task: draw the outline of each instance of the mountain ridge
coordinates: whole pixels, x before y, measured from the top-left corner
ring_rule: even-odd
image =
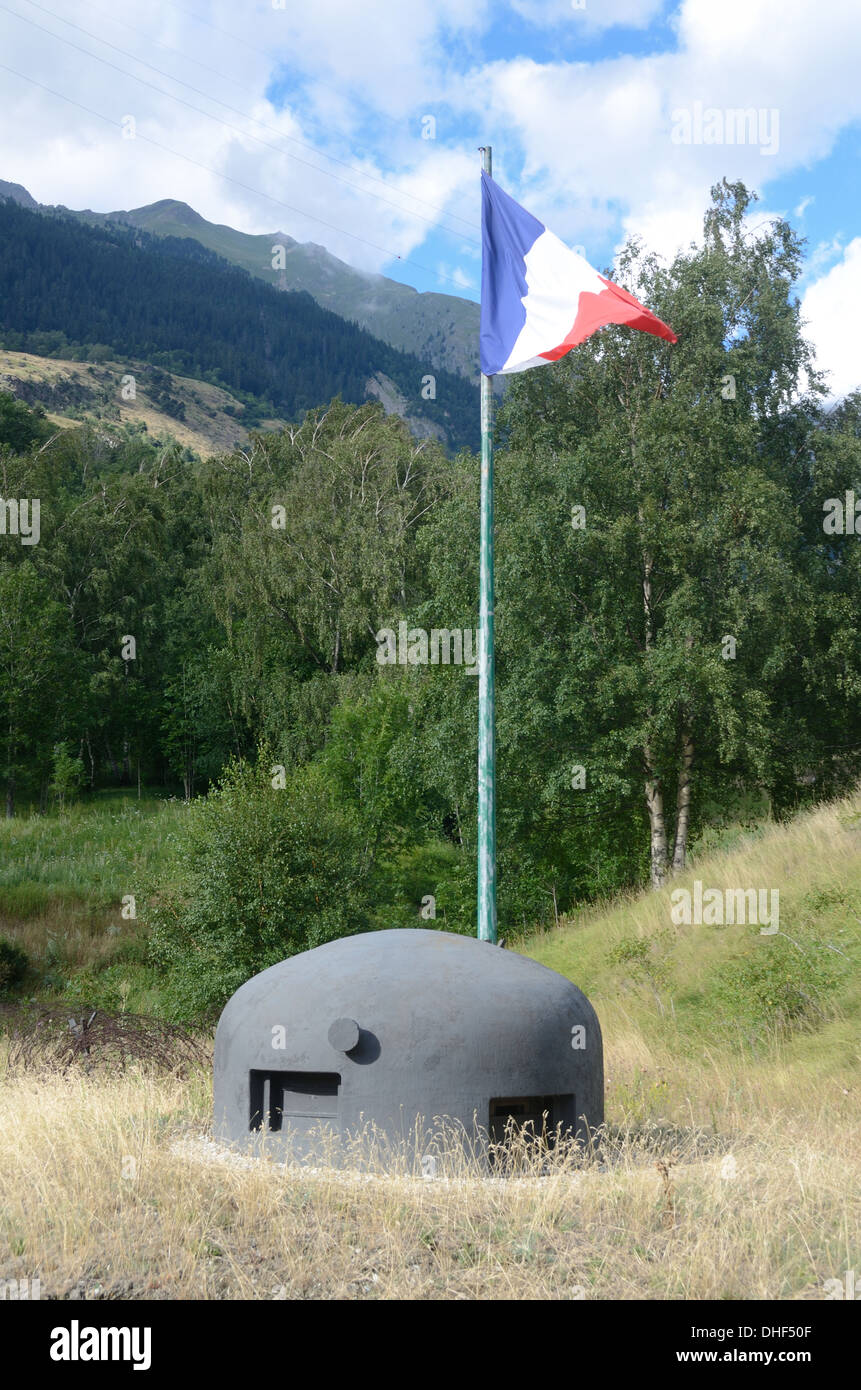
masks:
[[[336,395],[357,405],[376,395],[388,412],[402,416],[416,437],[434,437],[450,449],[477,445],[478,391],[464,378],[438,369],[433,390],[426,391],[427,363],[380,340],[354,322],[322,307],[306,289],[282,293],[193,237],[155,234],[129,222],[71,215],[64,209],[29,208],[25,189],[0,185],[0,344],[9,351],[97,362],[131,357],[178,376],[210,382],[234,394],[249,429],[265,418],[296,420],[309,408],[326,404]],[[177,207],[171,202],[166,211],[173,218]]]
[[[375,272],[358,271],[315,242],[302,243],[282,231],[258,234],[240,232],[227,224],[210,222],[184,201],[168,198],[135,209],[100,212],[38,203],[22,185],[0,180],[0,198],[10,198],[31,210],[65,213],[95,227],[116,223],[137,228],[159,237],[178,236],[194,240],[278,290],[305,290],[322,307],[355,324],[396,349],[426,362],[429,370],[448,370],[476,384],[479,378],[478,352],[479,306],[472,301],[434,291],[420,291]],[[275,266],[277,247],[283,247],[284,267]]]

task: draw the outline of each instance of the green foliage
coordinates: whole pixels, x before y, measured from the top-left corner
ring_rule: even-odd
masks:
[[[342,803],[353,808],[364,830],[366,857],[370,869],[382,855],[389,857],[425,838],[427,831],[426,807],[414,777],[415,743],[409,687],[401,681],[380,679],[361,689],[352,697],[344,697],[332,714],[326,745],[318,761]]]
[[[607,961],[611,964],[620,964],[630,962],[645,964],[649,957],[650,943],[646,937],[639,938],[626,938],[616,944],[607,954]]]
[[[61,742],[54,745],[53,762],[53,772],[50,788],[60,807],[64,808],[68,802],[72,801],[82,788],[86,779],[85,768],[82,759],[72,756],[67,743]]]
[[[822,943],[808,939],[804,949],[782,937],[768,937],[757,941],[743,954],[723,964],[715,977],[714,992],[732,1026],[740,1026],[759,1034],[766,1030],[787,1034],[804,1027],[818,1027],[827,1016],[825,1006],[842,975],[834,956]]]
[[[22,453],[47,439],[51,431],[49,423],[44,416],[44,411],[40,408],[32,408],[17,399],[5,390],[0,390],[0,447],[7,445],[13,452]]]
[[[0,997],[10,994],[21,984],[26,974],[29,964],[26,952],[17,945],[4,938],[0,938]]]
[[[74,970],[56,960],[49,964],[49,972],[60,973],[63,998],[71,1007],[81,1009],[98,1009],[108,1013],[158,1013],[163,1003],[161,975],[146,961],[147,944],[138,940],[131,939],[118,943],[116,951],[88,968]],[[47,972],[42,985],[48,983],[51,974]]]
[[[67,609],[53,597],[50,587],[31,559],[4,562],[0,557],[0,774],[5,782],[7,816],[14,812],[18,781],[27,778],[33,760],[47,760],[51,728],[64,728],[75,692],[73,639]]]
[[[844,888],[836,886],[811,890],[804,898],[804,905],[812,914],[819,914],[838,906],[842,906],[847,903],[848,895]]]
[[[375,925],[381,927],[416,927],[472,935],[475,930],[475,875],[471,858],[459,846],[447,841],[429,841],[403,850],[394,862],[384,866],[378,877],[379,887],[374,899],[379,903],[374,918]]]
[[[312,766],[289,772],[285,787],[272,787],[271,756],[261,753],[255,765],[231,763],[218,789],[191,805],[179,836],[163,890],[149,895],[149,907],[144,914],[152,926],[152,961],[170,974],[169,987],[174,1013],[186,1017],[217,1010],[240,984],[258,971],[296,953],[366,928],[368,921],[365,857],[361,834],[353,818],[335,803],[325,778]]]
[[[287,392],[301,423],[204,462],[103,423],[39,441],[27,412],[8,407],[31,432],[0,449],[5,497],[42,499],[42,543],[28,548],[6,535],[0,556],[0,768],[11,813],[49,806],[58,745],[79,753],[93,795],[141,786],[181,795],[190,803],[169,856],[142,848],[141,880],[161,861],[159,967],[177,975],[185,1003],[212,1002],[232,979],[348,923],[474,930],[477,680],[459,666],[378,665],[375,634],[382,628],[475,629],[477,589],[479,463],[466,451],[453,460],[375,405],[322,404],[344,348],[358,380],[369,368],[358,338],[332,338],[313,304],[225,274],[199,246],[152,245],[117,227],[100,233],[2,207],[0,226],[11,237],[33,229],[22,263],[0,275],[29,346],[54,352],[78,336],[92,347],[155,347],[150,389],[168,401],[174,371],[220,372],[245,404]],[[860,549],[854,536],[823,536],[822,500],[861,487],[861,396],[826,415],[802,383],[811,364],[794,293],[801,243],[784,221],[748,237],[750,196],[740,184],[716,187],[702,243],[665,267],[629,246],[618,277],[678,331],[676,347],[622,328],[608,328],[560,361],[512,381],[499,416],[496,476],[496,616],[499,922],[505,936],[556,923],[565,912],[643,883],[650,869],[646,782],[660,791],[672,846],[688,739],[692,749],[689,845],[697,855],[732,846],[744,827],[850,785],[861,767]],[[25,818],[10,834],[13,864],[0,859],[0,892],[31,916],[52,894],[79,892],[54,851]],[[136,858],[132,828],[98,824],[111,843],[101,883],[97,856],[82,854],[81,896],[125,892],[119,848]],[[251,760],[261,740],[289,773],[283,792],[229,777],[210,803],[197,802],[232,760]],[[56,260],[64,329],[43,293],[28,302],[51,248],[63,242],[71,258]],[[320,838],[346,907],[340,916],[301,856]],[[234,860],[261,864],[265,912],[246,881],[232,885]],[[230,357],[215,359],[227,314],[242,321]],[[83,265],[102,290],[91,322],[93,297],[72,280]],[[80,852],[77,806],[67,814],[69,842]],[[307,376],[292,373],[293,349],[312,365]],[[120,656],[126,634],[136,637],[135,659]],[[199,844],[210,878],[204,883],[191,844]],[[572,527],[572,507],[585,507],[586,528]],[[419,915],[425,898],[436,898],[436,919]],[[738,644],[732,660],[722,650],[726,633]]]
[[[692,835],[700,834],[711,803],[763,793],[777,813],[804,800],[815,768],[817,795],[849,786],[860,760],[849,731],[861,716],[861,651],[845,598],[851,589],[857,612],[861,583],[857,554],[838,536],[833,558],[824,553],[820,497],[859,476],[861,457],[854,409],[826,428],[815,393],[800,393],[812,365],[792,289],[801,261],[801,244],[786,222],[777,221],[753,244],[743,222],[752,198],[740,184],[715,187],[702,247],[680,254],[668,269],[632,245],[622,258],[621,280],[676,330],[680,341],[671,349],[648,335],[607,328],[546,371],[526,372],[512,383],[499,423],[507,451],[498,469],[497,614],[501,765],[512,749],[522,787],[532,781],[532,795],[516,797],[521,815],[550,802],[556,827],[579,811],[595,828],[606,817],[617,844],[635,842],[647,777],[659,794],[672,832],[686,739],[693,753]],[[564,795],[564,758],[587,768],[586,789]],[[614,867],[616,881],[642,867],[631,859]],[[827,483],[815,479],[821,453],[829,460]],[[570,525],[574,505],[585,508],[585,528]],[[549,748],[560,750],[555,774],[549,774]],[[735,654],[725,659],[725,635],[735,638]],[[504,702],[517,692],[511,719]]]
[[[624,968],[636,981],[645,982],[653,990],[660,990],[667,986],[670,976],[667,962],[674,944],[668,929],[658,929],[647,936],[625,937],[609,950],[606,957],[608,965]]]

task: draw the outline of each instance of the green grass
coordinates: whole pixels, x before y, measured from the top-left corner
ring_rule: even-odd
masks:
[[[604,1026],[630,1039],[631,1055],[706,1058],[711,1050],[755,1060],[773,1056],[776,1046],[787,1059],[803,1055],[807,1067],[827,1073],[834,1064],[856,1065],[861,1001],[861,794],[840,803],[818,808],[783,826],[766,823],[723,835],[663,892],[633,895],[563,918],[559,927],[515,942],[513,947],[574,980],[593,1001]],[[32,963],[24,991],[31,996],[157,1013],[164,1011],[161,982],[147,963],[145,927],[121,913],[125,894],[143,896],[163,873],[187,808],[182,802],[126,793],[102,795],[63,814],[23,817],[0,823],[0,934],[24,949]],[[678,886],[691,887],[697,877],[707,886],[778,889],[780,896],[780,934],[764,937],[757,926],[674,925],[669,894]],[[628,1084],[638,1088],[637,1067],[632,1066]]]
[[[0,934],[25,949],[32,965],[24,989],[32,998],[90,1002],[106,1009],[125,1007],[138,1012],[159,1012],[160,983],[145,963],[145,941],[137,919],[123,917],[123,897],[140,894],[162,874],[173,838],[187,809],[183,802],[127,793],[107,793],[71,807],[63,814],[33,815],[0,822]]]
[[[762,824],[743,836],[727,838],[726,849],[703,856],[661,893],[643,893],[563,920],[559,927],[518,942],[519,950],[574,980],[593,1002],[604,1028],[630,1040],[632,1085],[656,1074],[655,1057],[700,1059],[732,1055],[771,1065],[778,1054],[787,1068],[802,1060],[808,1072],[829,1076],[857,1071],[861,1051],[861,795],[807,812],[785,825]],[[691,889],[696,878],[707,888],[765,888],[779,891],[779,933],[762,936],[758,925],[675,925],[671,915],[671,892],[680,887]]]
[[[74,805],[63,814],[33,815],[0,822],[0,915],[30,917],[54,905],[84,903],[93,908],[108,906],[130,891],[131,880],[160,869],[170,838],[185,810],[184,803],[137,796],[131,792],[96,797],[93,801]]]

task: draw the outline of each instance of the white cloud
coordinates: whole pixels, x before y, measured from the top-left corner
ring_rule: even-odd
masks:
[[[538,63],[522,56],[476,68],[460,94],[497,134],[498,154],[507,147],[522,157],[521,195],[534,197],[530,209],[571,241],[588,241],[587,199],[615,208],[625,230],[659,237],[653,248],[668,255],[690,239],[713,184],[726,175],[760,191],[772,181],[827,155],[841,130],[861,116],[861,85],[857,80],[858,13],[856,0],[822,0],[814,7],[805,0],[684,0],[676,16],[678,50],[594,61]],[[672,141],[673,111],[697,106],[720,112],[725,135],[730,111],[755,111],[756,139],[751,143],[709,143],[707,128],[685,145]]]
[[[844,238],[838,234],[833,237],[817,243],[812,252],[808,256],[805,263],[804,278],[808,284],[821,277],[825,270],[844,254]]]
[[[109,0],[65,0],[65,16],[161,69],[354,166],[350,171],[288,143],[283,154],[249,137],[279,145],[279,135],[243,119],[35,11],[38,23],[203,109],[189,109],[0,11],[1,61],[116,122],[133,113],[141,135],[186,155],[191,164],[145,141],[123,141],[117,128],[0,70],[0,146],[5,151],[0,177],[24,184],[38,200],[108,210],[174,197],[187,201],[209,219],[257,232],[277,230],[320,243],[363,269],[382,269],[391,253],[475,277],[476,249],[465,241],[421,251],[429,226],[406,208],[435,219],[435,206],[477,221],[476,145],[491,137],[498,179],[560,236],[601,260],[594,248],[635,233],[667,256],[699,235],[710,186],[725,175],[760,189],[828,154],[840,132],[861,116],[856,50],[861,29],[856,0],[681,0],[674,13],[676,49],[583,62],[487,56],[486,37],[496,43],[506,12],[488,0],[321,0],[283,8],[215,0],[206,9],[209,27],[171,3],[109,11]],[[673,144],[672,112],[698,102],[705,108],[779,111],[779,146],[769,157],[755,145]],[[550,32],[622,32],[617,25],[643,27],[669,7],[658,0],[588,0],[584,12],[558,0],[509,0],[521,19]],[[821,303],[832,274],[851,274],[855,253],[824,274],[840,243],[822,241],[811,261],[816,319],[830,343],[837,331]],[[364,186],[364,193],[286,156],[290,151]],[[438,118],[438,140],[421,140],[420,119],[425,112]],[[284,89],[293,95],[283,110],[265,98]],[[180,52],[171,53],[123,27],[123,23]],[[373,192],[404,206],[403,212],[369,195]],[[449,218],[449,226],[467,238],[469,229]],[[834,363],[848,359],[827,349]]]
[[[444,263],[439,263],[437,268],[442,278],[451,282],[459,288],[471,291],[475,291],[477,287],[476,279],[459,266],[452,267]]]
[[[432,102],[441,95],[448,66],[447,50],[454,37],[459,43],[481,32],[490,16],[490,0],[362,0],[319,0],[306,4],[296,4],[289,0],[286,10],[277,12],[276,22],[266,29],[292,72],[304,72],[323,85],[322,102],[333,88],[338,95],[357,94],[385,116],[404,119],[415,111],[417,101]]]
[[[857,237],[847,246],[842,259],[808,289],[802,299],[802,314],[807,323],[806,334],[816,345],[817,365],[829,374],[828,382],[832,395],[839,396],[861,387],[861,345],[854,308],[861,304],[861,237]]]
[[[693,191],[685,201],[678,194],[672,205],[668,206],[658,201],[643,205],[623,219],[623,235],[617,245],[617,252],[629,237],[640,237],[646,250],[654,250],[668,258],[678,249],[702,240],[703,216],[703,199],[698,191]]]
[[[474,162],[442,143],[422,140],[418,123],[405,118],[427,91],[438,89],[443,35],[452,25],[475,26],[485,0],[447,0],[405,7],[401,0],[370,0],[359,8],[346,0],[318,0],[313,7],[265,8],[239,16],[234,6],[220,2],[209,7],[210,27],[169,4],[109,14],[100,4],[71,0],[66,18],[123,51],[118,52],[38,11],[30,16],[52,36],[4,12],[0,14],[2,61],[23,77],[0,72],[0,146],[5,151],[0,177],[25,185],[38,201],[108,211],[170,198],[186,200],[208,219],[256,232],[282,229],[301,240],[314,240],[363,268],[380,269],[393,255],[408,256],[422,241],[442,209],[463,198],[467,168],[474,184]],[[298,96],[290,109],[278,109],[264,98],[274,74],[289,66],[293,77],[308,78],[327,114],[331,137],[306,129],[308,97]],[[357,121],[361,103],[404,113],[391,134],[364,151],[351,141],[345,112]],[[123,140],[118,126],[126,115],[136,120],[137,139]],[[290,135],[322,151],[318,154],[282,139]],[[341,105],[332,101],[332,83],[339,84]],[[322,152],[330,152],[352,168],[328,161]],[[218,78],[226,69],[233,75],[232,85]],[[198,92],[170,80],[173,74]]]

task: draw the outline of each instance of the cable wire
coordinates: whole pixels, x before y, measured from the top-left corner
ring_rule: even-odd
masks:
[[[283,208],[380,252],[390,259],[395,259],[439,280],[444,280],[462,290],[461,285],[452,277],[393,252],[389,249],[307,212],[201,162],[154,139],[136,131],[135,138],[176,157],[214,176]],[[0,69],[5,71],[76,107],[118,129],[123,130],[123,124],[35,79],[0,62]]]
[[[0,5],[1,9],[92,58],[137,81],[149,86],[158,93],[187,106],[199,114],[265,146],[325,176],[336,180],[364,195],[376,198],[398,211],[403,215],[417,219],[479,247],[481,243],[454,228],[447,227],[437,219],[429,218],[418,212],[361,186],[331,171],[312,163],[289,151],[281,149],[249,132],[245,132],[175,95],[146,81],[91,52],[74,44],[69,40],[4,5]],[[296,143],[323,158],[330,158],[335,162],[393,191],[385,181],[362,171],[333,156],[326,155],[297,137],[287,135],[267,123],[223,101],[113,44],[33,0],[23,0],[27,4],[132,61],[141,65],[213,103],[277,135],[279,139]],[[473,231],[475,225],[432,204],[423,204],[443,217],[453,217]],[[415,198],[414,201],[425,203],[422,199]]]
[[[88,7],[107,17],[114,23],[126,29],[151,44],[174,54],[231,84],[254,100],[258,100],[258,93],[252,91],[230,75],[222,72],[174,47],[132,26],[109,11],[95,4],[93,0],[83,0]],[[282,139],[288,140],[316,154],[392,191],[389,183],[385,178],[371,174],[356,165],[320,149],[316,146],[295,136],[283,134],[259,121],[254,117],[248,116],[247,119],[254,120],[259,124],[278,133]],[[447,211],[434,204],[430,203],[414,194],[403,194],[442,216],[450,217],[460,222],[472,231],[476,230],[475,221]],[[311,119],[324,131],[342,138],[344,133],[327,126],[312,116]],[[378,112],[376,117],[390,121],[402,131],[402,124]]]

